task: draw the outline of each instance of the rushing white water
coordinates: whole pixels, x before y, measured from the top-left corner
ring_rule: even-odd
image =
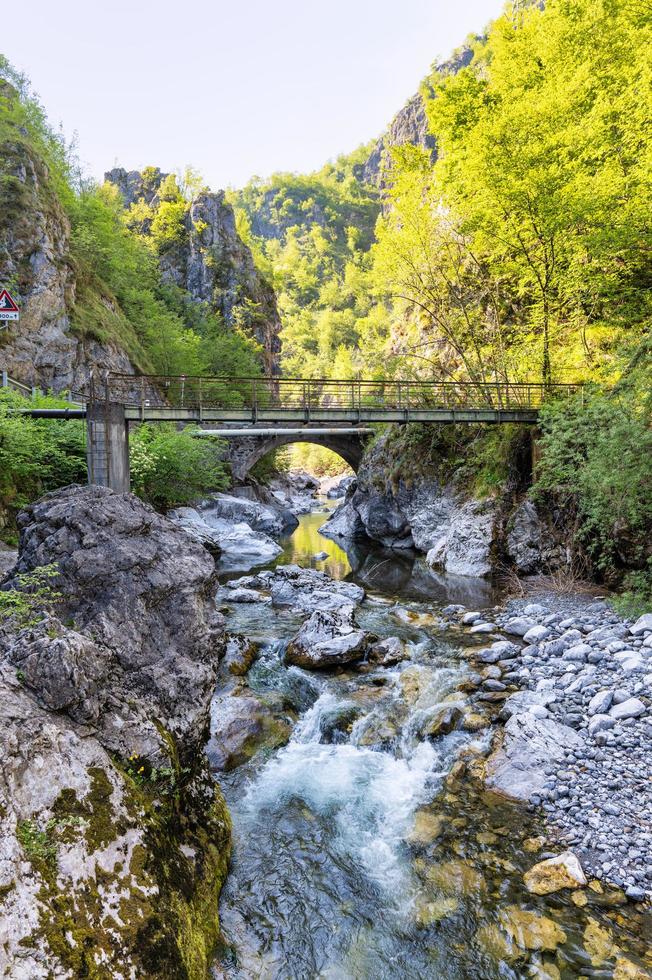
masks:
[[[245,681],[254,693],[286,713],[295,725],[290,742],[270,756],[265,747],[246,765],[220,777],[233,818],[234,848],[230,873],[221,899],[220,922],[228,943],[214,976],[220,980],[520,980],[524,976],[606,977],[612,974],[592,964],[582,945],[586,923],[573,903],[556,904],[550,914],[569,937],[561,953],[512,951],[504,925],[518,904],[532,914],[534,900],[522,882],[534,856],[519,843],[532,835],[521,813],[491,798],[471,797],[463,779],[444,780],[461,753],[470,759],[492,739],[490,727],[471,735],[456,712],[443,716],[453,731],[440,735],[442,709],[486,711],[486,702],[467,699],[462,683],[469,671],[455,638],[440,631],[436,602],[415,597],[427,579],[414,573],[404,587],[404,558],[369,562],[374,575],[382,566],[385,591],[394,564],[391,602],[373,593],[356,611],[358,625],[374,635],[400,638],[406,659],[390,669],[363,663],[356,668],[313,673],[285,664],[283,653],[300,620],[292,610],[246,605],[232,616],[232,626],[262,641],[262,648]]]
[[[267,765],[247,794],[243,810],[256,820],[261,810],[275,811],[292,799],[301,800],[312,812],[330,820],[335,828],[333,844],[342,855],[391,894],[404,898],[408,895],[409,881],[400,847],[410,829],[416,807],[423,800],[425,788],[441,761],[432,745],[422,742],[410,759],[398,759],[387,754],[348,744],[336,745],[293,741]]]

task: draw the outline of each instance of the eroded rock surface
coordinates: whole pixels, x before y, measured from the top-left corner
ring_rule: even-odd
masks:
[[[533,504],[527,500],[516,505],[508,519],[506,513],[514,505],[499,495],[478,499],[471,497],[466,484],[455,475],[447,482],[441,482],[433,475],[427,476],[417,473],[409,483],[401,479],[390,486],[385,438],[381,437],[365,455],[356,480],[348,487],[344,501],[319,531],[326,536],[353,540],[367,537],[393,550],[415,549],[426,554],[426,560],[432,568],[455,576],[488,577],[502,560],[513,565],[520,573],[527,574],[558,565],[564,557]]]
[[[214,609],[214,560],[182,530],[136,498],[96,487],[71,487],[43,498],[18,517],[21,533],[18,573],[56,564],[54,613],[26,629],[9,620],[0,632],[0,756],[2,760],[0,854],[0,886],[3,908],[0,960],[2,975],[20,978],[99,976],[104,969],[111,977],[203,975],[218,931],[217,900],[226,872],[230,831],[225,802],[207,770],[203,750],[218,662],[224,643],[223,619]]]
[[[541,719],[529,712],[522,714],[513,714],[505,725],[503,744],[486,762],[486,782],[489,787],[513,799],[527,801],[543,790],[547,778],[545,770],[551,763],[563,761],[567,750],[582,747],[583,741],[575,731],[548,718]]]
[[[369,640],[368,635],[362,630],[357,628],[354,621],[354,607],[350,605],[342,605],[337,611],[314,611],[288,646],[286,653],[286,662],[309,669],[322,669],[354,662],[362,657]]]

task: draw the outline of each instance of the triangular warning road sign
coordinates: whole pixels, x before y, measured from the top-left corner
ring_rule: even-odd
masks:
[[[0,293],[0,312],[19,312],[19,308],[9,293],[5,288]]]
[[[18,320],[20,315],[18,306],[5,288],[0,291],[0,325],[4,330],[4,325],[2,321],[14,321]]]

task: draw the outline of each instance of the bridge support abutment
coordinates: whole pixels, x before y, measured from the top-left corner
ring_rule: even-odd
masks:
[[[89,483],[108,487],[118,492],[129,492],[130,486],[128,425],[125,416],[125,405],[103,402],[90,402],[87,407],[87,463]]]

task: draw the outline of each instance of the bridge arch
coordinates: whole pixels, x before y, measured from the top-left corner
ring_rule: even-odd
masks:
[[[328,448],[336,453],[357,472],[369,435],[345,431],[342,435],[329,433],[322,435],[301,432],[260,436],[243,436],[228,439],[228,459],[230,463],[234,482],[243,482],[251,469],[258,461],[271,452],[284,446],[297,443],[307,443]]]

